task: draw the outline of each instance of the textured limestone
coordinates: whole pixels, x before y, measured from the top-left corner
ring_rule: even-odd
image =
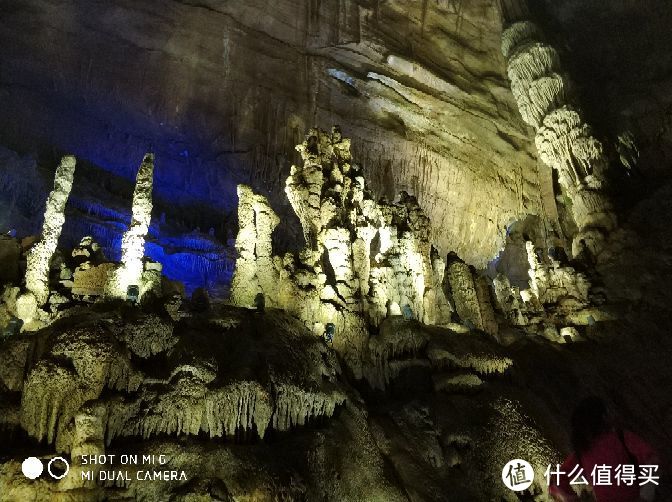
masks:
[[[607,178],[605,173],[608,161],[599,140],[592,136],[591,129],[581,117],[581,113],[572,104],[569,80],[563,75],[558,53],[553,47],[542,41],[540,30],[529,21],[518,21],[507,28],[502,35],[502,52],[507,59],[507,69],[513,93],[523,120],[536,129],[536,146],[542,161],[557,171],[560,185],[571,202],[570,210],[578,230],[573,237],[573,253],[577,254],[582,246],[586,246],[596,257],[602,251],[605,236],[616,227],[615,213],[606,191]]]
[[[332,416],[346,398],[336,379],[339,368],[335,356],[298,321],[281,314],[268,314],[250,320],[244,311],[232,310],[211,316],[206,326],[183,321],[178,334],[171,321],[133,309],[123,316],[115,312],[81,317],[64,328],[57,322],[40,335],[49,338],[49,347],[30,360],[23,344],[16,342],[2,351],[9,363],[0,375],[2,384],[15,391],[27,364],[20,409],[20,424],[31,436],[54,444],[58,452],[101,447],[102,431],[107,445],[117,437],[134,436],[149,438],[158,434],[180,435],[206,433],[211,437],[234,436],[240,433],[263,437],[268,429],[284,431]],[[137,362],[160,354],[166,357],[168,373],[161,370],[144,373]],[[185,331],[193,336],[196,331],[203,338],[196,347],[192,338],[183,339]],[[249,337],[251,331],[259,334]]]
[[[25,293],[27,294],[22,294],[16,298],[15,309],[17,317],[27,323],[28,323],[38,318],[39,314],[38,309],[39,306],[36,297],[31,293]]]
[[[73,295],[92,296],[101,296],[105,294],[105,290],[115,271],[115,264],[107,263],[101,264],[97,266],[92,266],[87,262],[76,268],[73,277],[71,291]]]
[[[555,342],[564,343],[564,338],[557,333],[567,329],[577,333],[575,326],[591,324],[600,321],[613,320],[615,316],[601,306],[602,302],[591,294],[591,284],[586,275],[563,261],[546,255],[527,240],[526,249],[529,266],[529,289],[522,289],[512,286],[505,274],[498,274],[493,283],[494,295],[498,309],[512,325],[522,327],[529,333],[539,334]]]
[[[108,287],[109,295],[118,298],[126,298],[127,290],[130,285],[142,286],[143,263],[145,240],[151,220],[152,202],[152,193],[154,170],[154,157],[153,153],[146,153],[137,173],[132,205],[132,217],[130,227],[123,235],[121,246],[121,264],[112,278]]]
[[[98,402],[91,405],[82,407],[74,417],[74,430],[70,452],[71,463],[69,475],[62,481],[61,488],[65,490],[81,489],[82,488],[95,490],[98,474],[104,467],[97,463],[93,465],[89,463],[83,465],[82,456],[95,456],[105,454],[105,428],[106,408]],[[88,479],[84,473],[90,473],[91,479]],[[90,495],[94,496],[95,491]]]
[[[236,249],[238,256],[236,267],[231,286],[231,299],[234,304],[250,306],[254,304],[255,297],[259,293],[265,293],[268,306],[276,306],[278,297],[270,292],[276,291],[279,275],[273,260],[271,237],[280,220],[264,197],[253,193],[251,189],[244,185],[238,185],[238,197],[239,201],[238,212],[239,231],[236,240]]]
[[[495,374],[502,374],[512,367],[514,361],[498,347],[493,345],[490,339],[469,334],[462,334],[454,333],[450,336],[437,336],[438,333],[433,333],[426,350],[427,357],[430,361],[431,366],[435,369],[445,369],[456,368],[461,371],[468,370],[482,376],[487,376]]]
[[[47,200],[41,238],[30,250],[27,255],[26,282],[26,289],[34,296],[38,306],[45,304],[49,294],[49,269],[52,256],[56,250],[57,245],[65,219],[65,208],[73,183],[76,161],[75,156],[64,156],[57,168],[54,180],[54,187]]]
[[[588,305],[588,295],[590,284],[586,276],[571,267],[562,265],[553,259],[548,263],[540,260],[532,243],[528,241],[527,245],[528,257],[530,265],[530,288],[532,292],[542,305],[557,304],[562,301],[576,301],[576,307],[584,307]]]
[[[257,294],[263,294],[267,305],[280,307],[297,316],[318,335],[322,335],[328,322],[335,325],[334,347],[343,353],[355,372],[359,374],[368,336],[367,323],[376,326],[390,314],[400,316],[403,310],[416,319],[433,324],[449,323],[451,309],[442,289],[444,264],[430,244],[430,223],[414,197],[403,191],[396,203],[374,201],[356,164],[352,163],[349,139],[343,138],[337,126],[329,133],[314,128],[309,131],[304,142],[296,146],[303,159],[303,166],[293,166],[286,183],[286,194],[303,227],[306,246],[297,256],[272,257],[271,234],[279,220],[264,197],[255,194],[247,187],[239,186],[239,233],[235,242],[239,253],[230,297],[234,304],[251,307]]]
[[[492,335],[497,335],[498,329],[498,325],[494,311],[490,285],[486,277],[477,275],[474,279],[474,284],[479,307],[482,326],[484,331]]]
[[[177,342],[177,338],[174,336],[172,324],[153,314],[149,314],[138,319],[125,322],[121,328],[118,337],[127,344],[128,348],[136,355],[142,358],[148,358],[156,354],[165,352],[174,346]]]
[[[490,287],[485,278],[480,276],[468,265],[452,252],[448,257],[446,270],[447,274],[447,283],[452,301],[455,306],[455,310],[461,320],[492,335],[496,335],[498,326],[494,313],[490,291]]]
[[[49,350],[50,358],[43,358],[36,363],[27,374],[21,401],[21,425],[31,435],[40,440],[45,439],[50,443],[55,442],[58,451],[69,450],[71,442],[73,418],[81,406],[87,401],[98,398],[105,388],[129,392],[137,390],[143,376],[135,370],[115,339],[100,322],[90,325],[73,328],[60,333]]]
[[[422,353],[428,343],[429,335],[418,323],[408,321],[399,316],[386,319],[381,323],[378,335],[369,339],[369,359],[364,369],[364,376],[372,387],[383,390],[397,376],[401,367],[394,365],[394,361],[404,357],[418,364],[422,364],[415,358]]]
[[[300,161],[293,147],[312,124],[340,122],[348,127],[354,158],[359,159],[373,193],[392,199],[401,189],[413,194],[434,224],[432,240],[443,255],[453,249],[471,265],[483,267],[503,244],[505,224],[525,214],[541,212],[534,146],[517,112],[507,84],[500,51],[501,13],[492,0],[413,2],[398,0],[380,2],[279,0],[270,10],[265,0],[241,2],[163,2],[156,0],[102,5],[66,0],[60,5],[27,0],[9,13],[0,30],[0,45],[7,48],[0,60],[15,79],[1,87],[0,110],[4,124],[15,124],[11,131],[0,133],[3,140],[11,135],[25,152],[56,144],[77,146],[86,157],[99,159],[102,166],[128,179],[134,176],[135,161],[151,141],[163,165],[156,180],[173,202],[168,214],[180,217],[190,203],[199,202],[224,212],[235,211],[236,187],[241,182],[266,195],[283,222],[283,239],[291,243],[302,231],[287,224],[292,209],[281,192],[292,165]],[[74,91],[91,106],[67,106]],[[42,33],[55,43],[40,44],[31,33]],[[201,229],[222,224],[218,214]],[[92,46],[101,57],[81,52]],[[39,75],[55,75],[56,83]],[[155,81],[145,75],[161,75]],[[105,29],[116,37],[105,37]]]
[[[483,330],[483,325],[478,297],[476,291],[474,280],[471,268],[454,254],[448,256],[447,270],[451,296],[454,303],[456,311],[462,320],[470,322],[476,327]]]

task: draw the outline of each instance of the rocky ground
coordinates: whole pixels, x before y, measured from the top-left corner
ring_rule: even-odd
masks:
[[[351,380],[341,368],[335,353],[294,319],[279,311],[262,312],[217,305],[202,313],[185,304],[172,318],[158,306],[144,310],[119,304],[102,304],[76,311],[41,331],[9,338],[0,345],[4,453],[0,470],[1,500],[518,500],[500,484],[501,467],[512,458],[526,458],[541,472],[568,450],[568,415],[579,397],[595,391],[609,398],[624,424],[655,443],[664,456],[671,450],[672,400],[668,390],[672,375],[668,362],[672,346],[660,318],[645,320],[639,307],[623,321],[588,328],[582,342],[558,345],[541,338],[524,337],[505,347],[486,334],[428,327],[400,318],[388,318],[370,341],[369,382]],[[45,476],[31,482],[20,474],[20,461],[31,454],[47,460],[58,453],[72,461],[71,473],[58,483]],[[166,455],[166,466],[119,465],[81,466],[79,455],[110,454]],[[136,479],[150,469],[175,471],[186,478],[167,481]],[[89,482],[76,479],[86,470],[106,478],[127,471],[129,480]],[[533,486],[539,500],[545,500],[542,476]]]

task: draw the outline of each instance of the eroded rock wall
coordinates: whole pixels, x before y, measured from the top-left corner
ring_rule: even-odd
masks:
[[[236,209],[236,186],[242,182],[270,198],[282,221],[282,241],[289,248],[300,235],[299,225],[290,225],[294,214],[282,195],[283,181],[299,158],[293,147],[314,123],[345,123],[354,151],[375,193],[392,198],[402,189],[417,197],[420,205],[435,224],[433,240],[443,254],[452,249],[472,265],[484,265],[502,245],[505,225],[524,214],[541,212],[539,186],[550,174],[536,171],[534,147],[508,89],[498,42],[502,16],[495,0],[460,2],[312,2],[281,0],[270,7],[265,1],[199,2],[122,1],[113,3],[13,1],[0,22],[0,44],[5,48],[0,60],[11,79],[0,84],[0,138],[19,150],[62,148],[132,181],[137,160],[151,147],[162,164],[156,175],[156,200],[171,200],[174,215],[195,201],[221,213]],[[222,218],[199,222],[202,229],[221,224]]]

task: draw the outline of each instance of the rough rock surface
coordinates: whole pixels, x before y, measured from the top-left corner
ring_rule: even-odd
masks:
[[[38,332],[13,336],[0,345],[0,398],[3,430],[24,431],[47,440],[47,447],[17,442],[3,435],[6,455],[0,463],[0,501],[65,498],[85,502],[117,496],[145,500],[247,497],[335,500],[373,500],[441,499],[448,492],[451,500],[512,499],[500,482],[501,467],[513,457],[527,458],[541,474],[549,463],[557,462],[570,446],[567,428],[569,410],[580,396],[597,391],[614,403],[632,428],[663,449],[669,442],[659,424],[671,421],[669,392],[653,382],[672,378],[668,362],[672,350],[667,333],[652,324],[621,322],[626,331],[615,340],[612,326],[602,322],[584,331],[592,343],[557,346],[539,337],[526,337],[503,349],[488,335],[427,326],[400,316],[387,318],[369,341],[371,359],[366,362],[365,376],[372,387],[355,391],[339,368],[336,354],[298,322],[280,311],[269,309],[262,313],[214,304],[211,311],[184,317],[179,321],[115,304],[76,310],[67,317]],[[71,474],[58,483],[41,478],[32,482],[20,474],[20,463],[29,451],[47,461],[58,453],[71,460]],[[151,468],[141,465],[83,466],[78,457],[83,454],[129,454],[165,455],[165,463]],[[137,479],[154,470],[184,472],[184,478],[167,481]],[[532,490],[540,501],[546,496],[543,479],[536,479]],[[100,479],[103,472],[126,472],[129,479]],[[81,480],[81,472],[93,472],[98,480]],[[622,361],[626,353],[632,367],[623,369]],[[651,406],[644,417],[641,407]]]
[[[109,304],[71,310],[67,317],[38,333],[11,335],[0,341],[0,500],[229,500],[233,499],[308,500],[516,500],[500,483],[501,465],[513,457],[530,458],[539,473],[569,452],[569,412],[584,394],[603,394],[626,425],[658,447],[668,465],[672,414],[670,357],[671,187],[654,177],[623,185],[619,221],[637,233],[611,232],[588,289],[577,265],[554,262],[545,253],[550,243],[516,251],[530,261],[532,289],[503,274],[494,280],[500,346],[483,334],[422,326],[398,315],[403,305],[390,304],[376,334],[368,338],[362,372],[370,386],[337,372],[337,356],[299,324],[268,307],[266,315],[235,308],[192,314],[208,308],[175,299],[164,305],[171,318]],[[60,145],[132,178],[131,160],[155,137],[163,138],[159,150],[172,161],[161,175],[164,194],[175,196],[177,213],[192,199],[232,208],[234,188],[241,180],[267,195],[283,221],[289,212],[279,189],[292,161],[292,149],[309,123],[339,120],[353,137],[353,151],[378,194],[390,195],[405,187],[436,222],[432,232],[472,264],[479,264],[501,247],[505,224],[528,213],[552,214],[554,202],[550,171],[537,172],[530,141],[504,83],[499,46],[502,14],[520,2],[278,2],[273,10],[260,2],[157,2],[149,0],[114,2],[8,2],[0,20],[3,75],[0,84],[1,136],[30,147]],[[559,137],[577,139],[576,165],[578,173],[588,174],[583,160],[609,154],[603,134],[630,122],[639,134],[641,161],[627,171],[668,176],[672,148],[669,81],[669,11],[662,2],[545,0],[533,3],[552,13],[544,22],[560,21],[574,52],[566,67],[581,68],[582,93],[597,97],[589,102],[590,123],[599,119],[602,153],[569,107],[552,120],[547,153],[557,159],[552,143]],[[128,468],[132,481],[26,480],[19,469],[27,453],[47,460],[58,453],[128,453],[168,455],[168,468],[186,471],[186,481],[136,481],[137,467]],[[306,253],[302,259],[333,263],[324,269],[325,280],[340,279],[325,298],[337,302],[350,291],[347,242],[353,241],[352,268],[366,271],[367,234],[347,236],[328,225],[320,260]],[[513,90],[526,120],[537,124],[572,91],[561,73],[555,71]],[[0,201],[2,223],[6,206],[19,222],[41,212],[29,189],[0,176],[0,186],[29,196]],[[603,288],[620,322],[600,322],[599,310],[583,308]],[[314,278],[296,259],[283,257],[279,268],[310,286]],[[17,286],[4,290],[0,322],[17,310]],[[534,48],[529,68],[556,58]],[[482,278],[471,278],[477,302],[485,298]],[[656,34],[633,19],[664,32],[663,51],[655,45]],[[51,443],[23,441],[26,432],[53,438]],[[18,309],[35,310],[34,296],[18,301]],[[546,341],[561,333],[572,339],[562,346]],[[535,498],[545,500],[542,481],[535,480]],[[346,401],[327,415],[335,398],[334,391]],[[520,26],[522,36],[536,36],[534,27]],[[319,241],[319,231],[309,229],[307,240]],[[434,287],[444,281],[437,272],[430,278]],[[270,235],[269,224],[253,231]],[[273,68],[260,79],[259,67]],[[664,486],[660,500],[672,499]],[[84,471],[74,460],[73,473]],[[279,232],[289,242],[295,234]]]
[[[49,293],[49,271],[52,256],[55,252],[65,219],[65,206],[72,188],[76,162],[74,156],[66,156],[61,161],[56,171],[54,179],[54,187],[47,200],[41,239],[33,246],[27,256],[26,287],[30,294],[34,295],[38,306],[42,306],[47,301]]]
[[[43,142],[59,146],[132,181],[135,164],[150,144],[163,165],[156,178],[157,198],[170,198],[169,217],[195,204],[216,210],[220,215],[198,224],[202,229],[221,224],[221,212],[235,210],[237,184],[244,183],[267,196],[283,221],[295,221],[281,191],[292,164],[300,160],[293,148],[310,126],[322,123],[347,123],[347,135],[353,138],[353,151],[377,196],[393,197],[403,189],[414,195],[429,218],[437,222],[434,239],[442,254],[453,249],[470,264],[484,265],[503,244],[505,225],[525,214],[542,212],[538,187],[550,178],[550,171],[538,173],[533,145],[509,91],[498,40],[502,23],[497,1],[487,0],[464,2],[358,2],[351,0],[313,4],[295,0],[283,0],[269,8],[266,1],[222,2],[127,0],[110,5],[75,2],[14,2],[0,22],[0,44],[7,49],[1,60],[12,80],[2,84],[1,122],[15,125],[0,134],[5,144],[21,151],[40,149]],[[283,241],[289,246],[302,230],[287,223]],[[49,43],[41,43],[28,33],[40,33]]]
[[[605,237],[616,225],[616,216],[607,189],[607,168],[609,163],[600,141],[594,137],[591,130],[572,101],[569,82],[563,74],[558,53],[550,44],[540,41],[544,39],[538,27],[529,21],[516,21],[502,32],[502,51],[507,60],[507,65],[512,91],[524,120],[537,131],[535,140],[540,159],[558,172],[558,180],[565,194],[571,202],[570,210],[578,231],[573,237],[573,252],[577,256],[581,245],[587,246],[596,257],[602,251]]]
[[[288,253],[283,257],[273,255],[271,235],[280,221],[264,197],[253,193],[249,187],[240,186],[239,232],[235,242],[239,255],[232,285],[231,301],[236,305],[252,307],[260,294],[269,306],[282,308],[300,319],[320,337],[330,323],[334,326],[334,347],[342,354],[355,374],[361,375],[361,361],[365,354],[369,325],[375,327],[391,313],[416,318],[427,324],[445,324],[449,322],[451,309],[443,290],[444,263],[431,246],[429,220],[420,208],[416,199],[403,191],[397,203],[373,200],[358,166],[351,160],[349,139],[342,137],[340,130],[335,126],[330,133],[316,129],[309,131],[305,141],[297,146],[303,160],[303,166],[293,166],[286,183],[286,193],[303,227],[306,246],[296,257]]]
[[[332,354],[298,322],[282,314],[256,315],[250,312],[231,309],[180,325],[176,332],[172,321],[127,308],[119,312],[88,313],[84,308],[33,336],[29,342],[39,347],[36,359],[28,359],[24,343],[4,345],[3,354],[11,363],[2,376],[6,389],[22,391],[21,425],[31,436],[55,443],[58,450],[69,451],[78,410],[86,403],[96,401],[106,410],[102,418],[107,443],[120,435],[150,437],[158,433],[195,435],[202,431],[213,437],[240,433],[264,435],[268,428],[284,431],[322,417],[329,417],[346,398],[334,379],[340,370]],[[131,354],[145,360],[162,355],[168,358],[168,367],[157,373],[140,369]],[[217,345],[195,344],[199,330],[217,338]],[[243,332],[249,338],[246,344],[239,343]]]
[[[128,286],[134,285],[140,288],[143,284],[142,278],[143,272],[143,260],[145,253],[145,241],[151,220],[152,206],[152,194],[154,171],[154,154],[148,153],[144,158],[137,172],[136,181],[132,202],[132,217],[130,226],[123,236],[121,243],[121,265],[110,278],[110,283],[108,287],[110,296],[118,298],[126,298]]]

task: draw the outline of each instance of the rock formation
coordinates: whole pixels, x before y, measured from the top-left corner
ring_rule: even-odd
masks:
[[[429,324],[449,323],[451,309],[442,290],[444,263],[430,245],[429,221],[414,198],[403,191],[397,203],[375,202],[368,191],[358,166],[351,163],[350,140],[342,137],[340,130],[335,126],[330,133],[315,129],[310,130],[304,142],[296,147],[303,159],[303,166],[293,166],[286,183],[287,196],[302,224],[306,245],[299,255],[272,256],[271,235],[279,220],[265,199],[244,186],[239,187],[239,232],[236,243],[239,255],[232,285],[231,299],[234,304],[251,307],[257,294],[263,294],[267,305],[285,309],[300,318],[318,335],[322,335],[327,324],[334,323],[336,332],[334,346],[343,353],[355,372],[359,374],[369,325],[376,327],[389,313],[401,315],[402,309],[415,318]]]
[[[575,302],[573,308],[581,308],[587,306],[589,302],[588,296],[590,284],[586,276],[578,271],[551,258],[547,262],[540,260],[533,244],[529,240],[526,244],[530,266],[530,290],[543,306],[547,306],[571,299]]]
[[[495,319],[488,285],[484,277],[479,276],[475,271],[455,254],[451,253],[448,257],[447,264],[447,283],[455,309],[459,317],[470,325],[493,335],[497,335],[498,327]]]
[[[8,365],[0,375],[2,385],[23,390],[20,408],[21,426],[35,438],[55,444],[58,451],[101,449],[103,438],[107,445],[118,436],[152,437],[156,434],[198,434],[200,430],[211,437],[232,436],[241,432],[263,437],[267,430],[285,431],[323,417],[330,417],[345,400],[345,394],[335,380],[339,367],[334,355],[298,321],[278,312],[250,320],[240,310],[230,310],[209,315],[208,332],[219,332],[218,342],[193,346],[193,338],[182,336],[198,326],[198,322],[177,333],[173,322],[155,315],[133,314],[129,318],[109,310],[104,315],[82,316],[69,328],[53,327],[50,346],[24,374],[21,366],[27,363],[28,353],[3,347],[2,355],[11,355],[15,365]],[[168,355],[169,371],[148,374],[135,363],[159,354]],[[230,350],[239,350],[241,341],[249,350],[243,359],[232,360]],[[257,337],[242,336],[251,329],[257,332]],[[256,372],[250,374],[251,364]]]
[[[72,187],[76,162],[75,156],[64,156],[61,161],[55,173],[54,186],[46,203],[41,239],[33,246],[27,256],[26,283],[27,294],[34,296],[36,306],[41,306],[45,304],[49,295],[49,271],[52,256],[55,252],[65,219],[65,207]],[[33,316],[26,312],[27,317],[23,320],[30,320]]]
[[[557,51],[550,45],[544,42],[539,27],[530,21],[518,21],[506,28],[502,35],[502,52],[507,59],[507,68],[513,93],[524,121],[536,130],[536,144],[541,160],[557,172],[560,185],[571,204],[571,213],[578,230],[573,237],[573,253],[577,255],[582,246],[587,246],[593,255],[598,256],[602,250],[605,238],[616,226],[616,217],[607,192],[607,181],[606,172],[608,161],[600,141],[594,137],[588,124],[582,119],[580,110],[573,103],[570,84],[562,69]]]
[[[527,333],[541,335],[556,342],[564,343],[568,340],[562,334],[570,334],[570,339],[579,341],[577,327],[584,327],[599,321],[613,320],[615,315],[603,306],[604,300],[594,289],[587,275],[559,258],[546,255],[527,240],[526,247],[529,269],[529,288],[522,289],[512,286],[505,274],[498,274],[493,281],[494,298],[499,311],[511,325],[523,328]]]
[[[231,291],[231,299],[234,304],[252,306],[257,293],[270,292],[277,288],[279,276],[273,261],[271,237],[280,220],[264,197],[253,193],[251,189],[244,185],[238,185],[238,212],[239,230],[236,240],[236,250],[238,254],[235,273],[232,280]],[[269,306],[276,306],[277,297],[269,294],[267,300]]]
[[[119,298],[126,298],[128,287],[134,285],[140,288],[142,284],[144,250],[145,246],[145,240],[151,220],[152,202],[152,193],[154,169],[154,154],[148,153],[144,157],[137,173],[132,205],[132,217],[130,227],[123,235],[121,246],[121,264],[111,278],[109,288],[110,295]]]

